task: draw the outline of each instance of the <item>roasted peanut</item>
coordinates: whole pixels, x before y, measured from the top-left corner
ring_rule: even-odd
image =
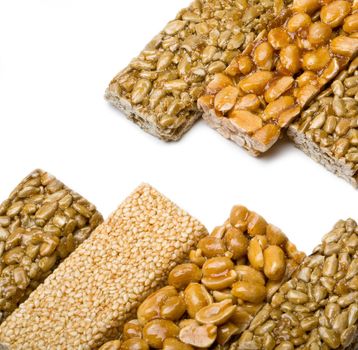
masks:
[[[220,302],[211,304],[203,308],[197,312],[195,318],[199,323],[204,324],[210,324],[219,325],[223,324],[228,321],[235,311],[236,310],[236,306],[232,304],[232,300],[227,299]]]
[[[201,271],[197,265],[190,263],[185,263],[187,264],[182,264],[175,267],[170,273],[168,279],[168,284],[176,288],[177,289],[181,289],[185,288],[188,284],[192,282],[197,282],[201,280],[202,275]]]
[[[224,255],[225,251],[226,251],[224,243],[222,240],[214,237],[209,236],[200,240],[198,244],[198,248],[201,249],[203,255],[209,258],[216,256],[220,256]]]
[[[304,69],[311,71],[317,71],[321,70],[327,66],[331,59],[329,50],[325,47],[321,47],[316,50],[315,51],[306,53],[303,57],[303,59],[302,64]]]
[[[248,258],[250,263],[254,268],[258,270],[262,270],[264,266],[264,257],[263,252],[266,248],[267,244],[267,241],[266,236],[258,235],[257,235],[250,241],[248,249]]]
[[[204,348],[209,348],[215,341],[217,334],[217,328],[215,325],[209,324],[200,325],[196,322],[194,322],[185,327],[181,329],[179,334],[179,338],[183,343],[188,344],[195,347]]]
[[[190,317],[195,318],[196,313],[201,309],[206,306],[207,306],[213,302],[212,297],[206,289],[205,286],[197,283],[190,283],[184,292],[184,299],[187,309],[187,311]]]
[[[346,17],[344,21],[343,30],[348,33],[353,33],[357,31],[358,31],[358,13],[355,13],[350,16]]]
[[[241,130],[249,134],[251,134],[258,130],[262,127],[263,123],[261,118],[257,115],[249,111],[243,110],[236,110],[230,113],[230,120]]]
[[[210,94],[216,94],[225,88],[229,86],[232,86],[233,84],[232,80],[226,75],[222,73],[218,73],[216,74],[215,74],[211,81],[209,83],[207,87],[207,92]]]
[[[247,230],[250,236],[263,235],[266,233],[267,222],[265,221],[263,217],[254,212],[251,212],[247,219],[248,223]]]
[[[290,18],[287,24],[287,28],[289,32],[294,33],[299,31],[310,26],[312,22],[311,18],[308,14],[304,13],[297,13]]]
[[[219,92],[217,94],[215,97],[214,102],[215,109],[221,112],[227,112],[231,110],[234,106],[236,103],[237,99],[239,95],[239,91],[236,87],[232,86],[227,86]]]
[[[262,272],[258,271],[255,269],[249,266],[243,265],[239,265],[235,267],[235,268],[238,278],[239,281],[251,282],[263,285],[265,285],[265,278]]]
[[[287,237],[286,236],[280,229],[275,226],[271,224],[269,224],[266,229],[266,236],[268,240],[269,244],[276,245],[280,246],[280,245],[285,243],[287,241]]]
[[[234,335],[239,334],[240,330],[240,328],[233,323],[229,322],[225,324],[218,328],[217,337],[217,343],[223,346],[229,342],[229,341]]]
[[[224,240],[227,248],[233,255],[231,258],[235,260],[240,258],[246,256],[247,252],[248,244],[248,240],[242,232],[241,230],[234,227],[230,228],[229,228],[225,234]]]
[[[179,336],[179,328],[174,322],[167,320],[158,319],[149,322],[144,326],[143,331],[143,338],[148,345],[156,349],[160,349],[163,347],[163,343],[166,338],[171,338]]]
[[[121,348],[121,344],[120,340],[112,340],[114,341],[110,341],[101,346],[99,350],[120,350]]]
[[[273,57],[274,51],[272,46],[268,42],[264,42],[260,44],[256,47],[256,48],[253,55],[254,61],[258,68],[262,70],[271,70],[273,65]]]
[[[260,71],[253,73],[250,75],[241,80],[238,85],[240,89],[247,93],[250,93],[258,95],[262,94],[264,90],[267,85],[271,80],[273,78],[273,74],[272,72],[264,71]]]
[[[231,225],[240,229],[244,231],[246,231],[247,227],[247,220],[249,216],[250,213],[246,207],[237,205],[233,207],[230,214],[230,223]]]
[[[291,39],[287,32],[286,32],[284,28],[274,28],[273,30],[272,28],[268,34],[268,41],[275,50],[280,50],[289,45],[291,41]]]
[[[261,284],[250,282],[241,281],[237,282],[233,285],[232,290],[233,295],[244,301],[245,301],[257,304],[262,302],[265,300],[266,296],[266,287]]]
[[[280,61],[283,67],[292,74],[296,74],[300,69],[301,68],[300,53],[300,49],[295,45],[288,45],[287,47],[283,48],[280,52]]]
[[[312,44],[317,45],[322,45],[328,42],[330,38],[332,33],[332,29],[329,25],[322,22],[316,22],[312,24],[311,24],[309,28],[308,35],[308,39]]]
[[[324,6],[321,10],[320,14],[322,22],[323,22],[329,25],[333,28],[340,26],[343,22],[346,16],[350,13],[351,7],[351,3],[348,1],[336,0]]]
[[[161,307],[160,312],[161,318],[166,319],[173,321],[179,320],[182,316],[186,310],[186,306],[184,301],[182,297],[178,296],[172,296],[174,297],[169,297],[163,304]]]
[[[241,56],[237,59],[238,65],[238,67],[241,73],[245,75],[250,74],[254,66],[253,62],[251,61],[250,57],[246,56]]]
[[[137,317],[141,325],[143,325],[155,318],[160,318],[160,308],[163,303],[170,297],[177,296],[178,294],[175,288],[171,286],[167,286],[153,293],[145,299],[143,303],[138,307],[137,313]]]
[[[283,277],[285,273],[286,269],[285,255],[283,251],[280,247],[275,245],[272,245],[267,247],[264,251],[264,272],[267,277],[271,280],[276,281],[280,281]]]
[[[320,1],[318,0],[294,0],[293,3],[293,9],[299,12],[303,12],[306,13],[311,14],[320,8]]]
[[[271,102],[275,101],[277,99],[288,90],[293,86],[294,80],[292,77],[287,76],[276,79],[271,83],[270,83],[269,87],[266,91],[264,95],[266,102],[270,103]]]
[[[138,320],[131,320],[124,325],[122,336],[124,341],[125,340],[132,338],[141,338],[142,336],[142,328],[140,325]]]
[[[332,40],[330,46],[331,49],[333,53],[344,56],[351,57],[357,52],[358,48],[358,38],[352,38],[344,36],[338,36]]]
[[[234,107],[234,111],[237,110],[246,110],[254,112],[255,111],[260,107],[260,101],[256,95],[254,94],[249,94],[242,97],[239,97],[235,106]]]

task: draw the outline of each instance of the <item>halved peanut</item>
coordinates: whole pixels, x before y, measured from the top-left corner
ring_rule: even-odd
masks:
[[[232,290],[232,294],[242,300],[256,304],[261,303],[265,300],[266,296],[266,290],[265,286],[256,283],[241,281],[234,283]]]
[[[187,309],[187,311],[190,317],[195,318],[196,313],[201,309],[206,306],[213,302],[213,298],[206,289],[204,285],[196,283],[190,283],[184,292],[184,299]]]
[[[249,216],[250,212],[249,211],[246,207],[239,205],[237,205],[232,208],[230,215],[230,224],[233,226],[245,231],[247,227],[247,220]]]
[[[275,50],[279,50],[287,46],[291,43],[291,39],[290,37],[284,28],[282,28],[278,27],[278,28],[271,29],[269,33],[268,34],[268,41]]]
[[[237,99],[239,95],[239,89],[233,86],[228,86],[224,88],[215,96],[214,103],[215,109],[219,111],[224,113],[229,111],[233,108],[236,103]]]
[[[240,330],[240,328],[236,325],[233,323],[229,322],[219,327],[217,337],[217,342],[218,344],[223,346],[229,342],[229,341],[234,335],[239,334]]]
[[[236,105],[234,107],[234,111],[237,110],[247,110],[253,112],[257,110],[260,106],[260,101],[256,95],[254,94],[248,94],[238,98]]]
[[[350,16],[346,17],[344,21],[343,30],[348,33],[353,33],[357,31],[358,31],[358,13],[355,13]]]
[[[137,313],[137,317],[141,325],[145,324],[152,319],[160,317],[160,308],[163,303],[170,297],[179,295],[178,294],[175,288],[171,286],[167,286],[153,293],[145,299],[143,303],[138,307]]]
[[[263,113],[262,118],[266,121],[272,119],[278,119],[279,115],[285,110],[293,106],[295,101],[293,97],[291,96],[283,96],[268,104]]]
[[[233,270],[229,270],[224,274],[216,276],[209,276],[203,277],[201,281],[208,289],[213,290],[222,290],[232,286],[232,284],[236,281],[237,277],[236,272]]]
[[[291,124],[292,120],[296,118],[301,112],[301,107],[297,105],[295,105],[287,109],[280,113],[278,120],[278,125],[282,128],[284,128]]]
[[[198,246],[204,256],[209,258],[217,256],[222,256],[224,255],[226,250],[224,242],[220,239],[215,237],[209,236],[207,236],[199,241]]]
[[[270,83],[269,87],[266,91],[264,96],[266,101],[269,103],[277,99],[284,93],[291,88],[294,82],[293,78],[289,76],[284,76],[282,77],[277,79]]]
[[[304,12],[306,13],[311,14],[320,8],[320,1],[318,0],[294,0],[293,3],[293,9],[298,12]]]
[[[252,93],[258,95],[262,94],[265,88],[269,82],[273,77],[273,73],[272,72],[264,71],[258,71],[241,80],[238,85],[244,92],[248,93]]]
[[[169,297],[162,305],[160,310],[161,318],[166,319],[173,321],[176,321],[181,318],[184,313],[186,310],[186,306],[184,301],[182,297],[178,296],[172,296],[174,297]]]
[[[311,84],[308,84],[304,86],[300,88],[299,88],[296,96],[296,100],[298,103],[302,108],[306,106],[311,100],[313,97],[317,95],[317,94],[320,90],[320,88],[316,86]]]
[[[232,261],[232,260],[227,257],[216,257],[210,259],[205,262],[202,268],[203,276],[206,277],[210,276],[215,277],[220,276],[224,274],[230,270],[233,269],[234,265]]]
[[[328,42],[330,39],[332,33],[332,29],[328,24],[321,22],[316,22],[312,24],[311,24],[309,28],[308,35],[308,41],[314,45],[322,45]]]
[[[254,61],[258,68],[264,70],[271,70],[273,65],[273,56],[274,52],[273,48],[270,43],[266,42],[263,42],[256,47],[253,54]]]
[[[285,255],[283,251],[280,247],[275,245],[271,245],[264,250],[264,273],[269,279],[274,281],[278,281],[282,279],[285,273],[286,267],[286,260]]]
[[[313,82],[317,80],[318,77],[317,76],[315,73],[308,71],[303,72],[300,76],[296,78],[296,82],[297,82],[299,87],[301,87]]]
[[[193,282],[197,282],[201,280],[202,275],[201,271],[198,266],[192,263],[185,263],[187,264],[182,264],[175,267],[171,271],[168,278],[168,284],[178,289],[182,289],[186,287],[189,283]]]
[[[243,110],[234,110],[230,115],[230,120],[235,123],[238,127],[240,129],[249,134],[253,133],[261,128],[263,124],[262,123],[262,119],[257,115],[249,111]]]
[[[330,47],[333,53],[344,56],[351,57],[357,52],[358,48],[358,38],[352,38],[345,36],[338,36],[331,41]]]
[[[321,47],[314,51],[306,53],[303,57],[302,65],[304,69],[311,71],[319,71],[326,67],[330,61],[331,60],[330,53],[329,49],[326,47]]]
[[[249,242],[247,238],[243,233],[242,231],[234,227],[230,227],[225,234],[224,240],[226,244],[228,250],[233,254],[232,259],[236,260],[242,257],[246,256],[248,244]]]
[[[195,347],[204,348],[208,348],[215,342],[217,334],[217,326],[210,324],[199,325],[197,322],[193,322],[186,326],[181,329],[179,335],[179,339],[184,343]]]
[[[242,56],[238,57],[237,61],[240,72],[245,75],[250,74],[254,66],[253,62],[252,61],[249,56],[243,55],[245,56]]]
[[[143,338],[146,343],[151,347],[156,349],[160,349],[163,347],[163,343],[166,338],[171,338],[179,336],[179,328],[174,322],[167,320],[157,319],[151,321],[144,326],[143,331]]]
[[[280,229],[275,226],[271,224],[269,224],[266,229],[266,236],[268,240],[269,244],[275,245],[279,246],[283,244],[287,241],[287,237]]]
[[[254,268],[258,270],[262,270],[264,266],[264,258],[263,251],[266,249],[267,245],[267,241],[266,237],[261,235],[257,235],[250,241],[248,249],[248,259],[250,263]]]
[[[267,223],[265,219],[261,216],[255,212],[251,212],[247,219],[248,223],[248,225],[247,230],[250,236],[263,235],[265,234],[266,230]]]
[[[320,14],[321,20],[325,23],[329,25],[333,28],[340,26],[343,22],[346,16],[348,16],[351,10],[351,4],[349,1],[337,0],[336,0],[322,7]]]
[[[299,71],[301,67],[300,54],[300,49],[295,45],[288,45],[287,47],[283,48],[280,52],[280,61],[283,67],[288,71],[293,74],[295,74]]]
[[[199,98],[197,103],[199,108],[203,110],[204,112],[208,112],[210,110],[214,107],[214,96],[212,95],[204,95]]]
[[[234,85],[231,79],[226,75],[222,73],[218,73],[216,74],[215,74],[211,81],[209,83],[207,87],[207,92],[210,94],[216,94],[223,89],[228,86]]]
[[[220,325],[226,323],[230,318],[236,310],[236,306],[232,304],[232,300],[227,299],[220,302],[211,304],[203,308],[197,312],[195,318],[199,323],[204,324],[209,324]]]
[[[123,340],[126,340],[132,338],[141,338],[142,336],[142,328],[138,320],[130,320],[132,321],[128,321],[124,326],[122,336]]]
[[[301,30],[310,26],[312,22],[311,18],[308,14],[304,13],[297,13],[292,16],[289,20],[287,24],[287,28],[289,32],[294,33],[295,33]]]
[[[257,131],[255,133],[252,137],[252,141],[254,145],[254,148],[260,152],[265,152],[273,146],[279,138],[280,136],[280,128],[273,124],[266,124],[266,125]]]
[[[247,313],[246,306],[248,305],[253,306],[253,305],[257,306],[258,305],[245,303],[244,306],[237,306],[235,313],[232,316],[230,320],[231,323],[238,327],[240,333],[244,331],[249,325],[253,317],[252,316],[248,311]],[[256,314],[256,313],[257,312],[253,313]]]
[[[239,265],[234,267],[237,274],[239,282],[240,281],[252,282],[260,284],[265,285],[265,278],[262,272],[258,271],[255,269],[249,266],[243,265]]]

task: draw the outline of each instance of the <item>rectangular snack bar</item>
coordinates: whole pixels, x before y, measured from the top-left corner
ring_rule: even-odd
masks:
[[[75,248],[87,238],[90,234],[103,220],[101,215],[92,204],[78,194],[71,190],[58,180],[46,172],[39,170],[35,170],[20,183],[0,206],[0,323],[8,317],[19,304],[28,298],[29,294],[49,276],[61,261],[67,257]]]
[[[106,98],[129,118],[149,133],[166,141],[172,141],[179,140],[182,136],[202,114],[197,107],[197,100],[204,92],[206,83],[211,75],[223,71],[235,56],[255,38],[291,0],[195,0],[189,7],[180,11],[175,20],[171,21],[167,25],[128,66],[112,80],[106,92]]]
[[[244,52],[234,59],[224,73],[217,73],[207,87],[207,94],[199,99],[198,104],[204,112],[203,118],[223,136],[230,139],[246,149],[255,156],[265,152],[273,146],[280,137],[281,129],[286,128],[300,113],[303,108],[339,73],[358,52],[358,28],[346,24],[357,18],[358,2],[335,0],[327,4],[318,0],[295,0],[290,8],[290,13],[285,13],[275,20],[280,23],[277,27],[260,34],[258,38],[246,48]]]
[[[142,185],[101,225],[92,233],[90,237],[47,278],[13,314],[8,317],[0,327],[0,344],[7,349],[96,349],[108,340],[112,339],[118,334],[124,323],[143,299],[150,293],[162,286],[172,268],[186,259],[190,250],[208,232],[201,224],[148,185]]]
[[[209,349],[224,349],[233,339],[246,330],[254,316],[298,267],[304,257],[278,228],[268,223],[259,215],[242,206],[235,206],[225,224],[215,229],[210,236],[202,238],[195,249],[190,252],[189,262],[177,266],[170,271],[166,286],[150,295],[137,309],[137,318],[129,321],[124,326],[121,339],[111,341],[103,345],[100,350],[153,349],[176,350]]]
[[[307,257],[294,274],[293,278],[284,284],[271,300],[256,316],[251,323],[249,329],[242,334],[240,340],[231,345],[230,350],[265,349],[292,350],[296,349],[301,350],[358,349],[358,245],[358,228],[356,222],[350,219],[337,223],[332,231],[327,234],[311,256]]]
[[[304,111],[299,119],[289,127],[288,132],[289,137],[294,141],[295,145],[312,158],[323,165],[329,170],[351,183],[353,186],[358,187],[358,86],[358,57],[350,65],[348,69],[342,72],[327,90],[326,90]]]

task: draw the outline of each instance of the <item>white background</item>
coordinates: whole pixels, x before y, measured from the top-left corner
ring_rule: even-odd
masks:
[[[33,169],[40,167],[48,171],[96,204],[105,216],[112,212],[129,193],[141,182],[148,182],[200,220],[210,229],[222,223],[228,215],[232,205],[240,203],[260,213],[269,221],[282,228],[299,247],[309,252],[338,219],[352,217],[358,219],[357,191],[347,183],[325,170],[286,141],[275,147],[274,151],[261,159],[254,159],[238,147],[223,138],[201,121],[178,143],[167,144],[145,133],[109,105],[103,97],[106,86],[114,75],[127,64],[168,21],[174,18],[178,10],[188,4],[187,0],[126,1],[122,0],[104,1],[74,0],[0,0],[0,199],[4,200],[16,184]]]

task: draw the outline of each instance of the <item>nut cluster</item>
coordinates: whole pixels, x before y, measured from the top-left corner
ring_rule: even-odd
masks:
[[[199,98],[199,106],[209,115],[205,118],[227,118],[236,131],[245,135],[250,140],[244,140],[244,146],[257,154],[267,151],[279,138],[281,129],[287,127],[313,97],[317,95],[325,84],[333,79],[355,54],[358,49],[358,17],[357,6],[349,1],[335,0],[325,5],[317,0],[294,0],[289,16],[286,11],[277,18],[278,26],[261,34],[238,56],[233,60],[226,70],[215,75],[207,87],[207,94]]]
[[[311,143],[311,149],[316,145],[315,153],[325,155],[328,159],[329,164],[333,164],[333,170],[341,175],[357,186],[356,174],[358,170],[358,73],[357,69],[358,65],[358,57],[350,65],[348,69],[342,72],[327,90],[322,93],[302,114],[300,119],[289,128],[289,134],[300,147],[304,139]]]
[[[169,274],[167,286],[150,295],[137,309],[137,318],[125,324],[121,341],[117,340],[104,344],[101,350],[141,350],[154,349],[177,350],[191,350],[195,348],[207,349],[213,346],[225,346],[235,336],[243,332],[264,303],[270,299],[284,281],[288,279],[304,258],[304,254],[297,251],[295,247],[279,229],[268,223],[259,215],[241,206],[235,206],[232,211],[230,218],[224,225],[215,229],[211,235],[200,240],[195,250],[190,251],[189,262],[176,266]]]
[[[33,290],[52,272],[59,262],[66,258],[72,251],[90,235],[91,231],[97,227],[103,220],[101,215],[92,204],[82,197],[69,189],[62,183],[47,173],[37,169],[21,182],[11,194],[7,200],[0,205],[0,323],[22,302],[26,299]]]
[[[175,20],[169,22],[162,32],[152,40],[137,58],[133,60],[129,66],[111,81],[107,94],[109,99],[116,98],[126,99],[134,108],[133,112],[137,115],[137,124],[144,118],[150,116],[154,118],[152,128],[157,128],[157,136],[171,140],[175,140],[190,119],[199,117],[196,101],[203,94],[209,76],[224,71],[228,65],[239,52],[243,48],[253,41],[256,35],[266,27],[274,17],[290,1],[276,0],[195,0],[189,7],[180,11]]]
[[[273,297],[271,303],[267,304],[254,318],[249,329],[243,333],[238,341],[231,345],[230,350],[262,349],[269,350],[277,349],[282,350],[313,350],[346,349],[355,344],[358,333],[357,327],[358,319],[358,225],[352,220],[338,222],[332,231],[324,237],[322,244],[315,249],[314,254],[306,258],[291,280],[283,284],[279,291]]]
[[[31,294],[27,300],[4,321],[0,327],[0,345],[11,345],[11,349],[23,350],[34,349],[44,350],[53,349],[62,350],[94,349],[116,336],[126,320],[133,316],[136,309],[146,296],[163,286],[172,268],[186,260],[189,252],[207,232],[201,224],[148,185],[142,185],[101,225]]]

